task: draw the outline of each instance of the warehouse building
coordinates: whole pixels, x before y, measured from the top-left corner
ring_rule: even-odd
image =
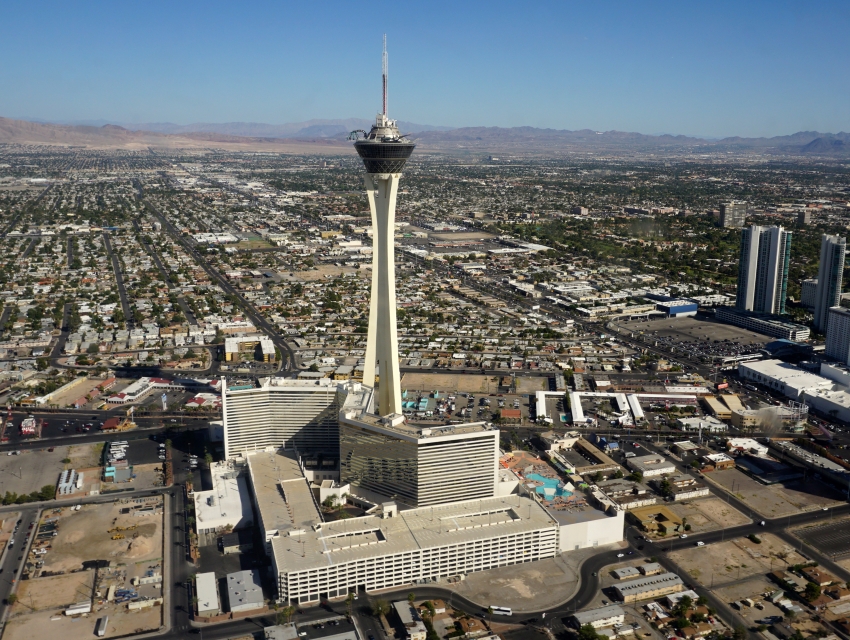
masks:
[[[675,299],[656,303],[656,309],[665,313],[669,317],[685,317],[696,316],[698,309],[698,304],[690,300]]]
[[[615,584],[612,587],[618,598],[625,603],[632,603],[642,600],[658,598],[668,594],[681,591],[684,585],[683,581],[674,573],[662,573],[656,575],[640,578],[626,582]]]
[[[236,613],[260,609],[265,606],[259,571],[255,570],[244,570],[228,574],[227,577],[228,599],[231,612]]]
[[[793,365],[785,363],[779,360],[764,360],[755,362],[739,363],[738,368],[739,376],[745,380],[763,385],[788,397],[797,400],[805,391],[829,390],[833,387],[834,382],[819,375],[807,372]]]

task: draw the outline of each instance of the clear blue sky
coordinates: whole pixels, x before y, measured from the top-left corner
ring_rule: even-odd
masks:
[[[802,130],[850,131],[850,1],[653,1],[451,2],[251,2],[115,1],[51,2],[4,0],[0,21],[0,115],[62,121],[89,120],[180,123],[244,121],[282,123],[318,118],[373,117],[380,105],[380,53],[382,33],[387,32],[390,57],[390,116],[418,123],[458,126],[523,126],[711,135],[779,135]]]

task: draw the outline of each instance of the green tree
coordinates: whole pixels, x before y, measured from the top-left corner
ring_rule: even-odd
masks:
[[[812,582],[807,582],[804,591],[804,596],[806,600],[810,602],[818,598],[821,594],[821,587],[819,584]]]
[[[375,617],[379,617],[384,616],[388,614],[390,610],[390,605],[386,600],[382,599],[378,599],[373,603],[372,612]]]
[[[579,630],[578,635],[579,640],[603,640],[603,636],[597,633],[596,629],[590,624],[586,624],[581,626]]]

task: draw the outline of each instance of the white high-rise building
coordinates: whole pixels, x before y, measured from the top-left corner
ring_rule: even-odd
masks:
[[[838,236],[824,234],[822,238],[817,285],[814,308],[814,327],[824,334],[828,329],[829,309],[840,304],[846,248],[846,239]]]
[[[779,226],[765,227],[754,225],[742,231],[736,306],[737,311],[748,311],[761,314],[784,314],[785,306],[792,234]]]
[[[850,310],[842,307],[831,307],[828,312],[829,318],[827,325],[825,351],[825,355],[846,364],[850,364]]]
[[[267,447],[294,449],[304,452],[337,454],[339,447],[339,382],[328,379],[311,380],[307,381],[271,377],[259,380],[259,387],[228,389],[226,380],[222,380],[222,397],[224,445],[226,458],[242,455],[248,451],[261,450]]]

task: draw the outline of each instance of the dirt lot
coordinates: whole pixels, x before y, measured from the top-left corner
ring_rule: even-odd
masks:
[[[105,560],[128,563],[152,559],[161,557],[162,515],[141,517],[120,513],[121,509],[139,504],[131,501],[127,503],[119,502],[83,506],[82,510],[76,513],[64,508],[58,518],[58,535],[51,540],[52,548],[44,557],[43,571],[51,572],[68,571],[80,568],[85,560]],[[127,527],[136,525],[136,529],[125,533],[125,539],[113,540],[108,530],[114,527]],[[46,511],[44,518],[57,517]]]
[[[810,481],[805,485],[798,481],[768,486],[760,483],[735,468],[713,472],[704,476],[708,482],[712,482],[731,492],[734,483],[734,493],[740,500],[745,500],[750,507],[762,515],[771,518],[799,513],[801,511],[810,511],[842,503],[840,496],[820,483]]]
[[[410,390],[432,391],[437,390],[454,393],[460,392],[475,393],[497,393],[499,389],[499,381],[497,377],[480,375],[444,373],[404,373],[401,383],[402,388]]]
[[[45,610],[61,610],[70,605],[90,599],[95,571],[87,570],[53,577],[22,581],[17,593],[23,610],[33,612]]]
[[[686,522],[691,525],[693,533],[717,530],[726,527],[731,527],[749,523],[752,521],[742,513],[719,498],[706,498],[683,503],[672,503],[667,505],[676,515],[687,518]]]
[[[65,640],[90,638],[98,617],[109,615],[107,638],[160,628],[162,621],[162,606],[157,606],[138,612],[128,611],[125,604],[104,601],[109,586],[130,587],[133,578],[143,576],[148,572],[162,573],[162,514],[160,498],[146,498],[98,505],[87,505],[77,512],[66,509],[45,511],[41,522],[56,518],[58,535],[35,545],[50,548],[42,558],[45,564],[41,571],[65,572],[59,575],[33,578],[22,582],[18,592],[19,602],[15,605],[5,632],[6,638],[21,639],[59,635]],[[93,611],[89,616],[73,619],[60,615],[67,605],[87,600],[92,596],[95,574],[93,570],[70,572],[81,568],[84,561],[105,560],[110,562],[110,568],[98,570],[96,587],[102,595],[95,598]],[[139,595],[154,598],[161,597],[161,585],[143,585],[138,588]],[[145,507],[159,504],[157,515],[133,516],[134,507]],[[123,532],[124,539],[114,541],[108,529],[119,527],[136,527]],[[129,508],[129,514],[120,512]]]
[[[87,379],[77,384],[73,387],[53,397],[51,402],[61,407],[69,406],[76,400],[85,396],[104,381],[98,378],[93,379]]]
[[[5,548],[6,544],[11,537],[15,524],[20,517],[20,512],[13,512],[15,513],[5,514],[5,517],[0,524],[0,549]]]
[[[361,277],[367,277],[371,278],[371,269],[364,269],[360,270],[349,267],[338,267],[334,265],[324,264],[317,265],[316,270],[300,271],[295,272],[292,278],[288,277],[289,272],[281,273],[281,276],[286,276],[284,280],[298,280],[307,282],[320,281],[335,278],[347,273],[355,272],[361,275]]]
[[[547,377],[528,377],[518,376],[516,379],[516,390],[517,394],[531,394],[538,390],[545,391],[549,391],[549,382]]]
[[[691,576],[706,585],[725,585],[739,580],[743,577],[752,576],[806,561],[803,557],[783,541],[771,534],[761,535],[762,544],[757,544],[745,538],[737,538],[733,540],[675,551],[669,556]]]
[[[776,585],[767,579],[757,576],[749,580],[745,580],[714,590],[716,595],[728,603],[750,598],[763,608],[745,607],[736,612],[752,626],[757,626],[755,621],[770,616],[783,616],[784,614],[777,606],[767,601],[762,600],[762,594],[776,590]]]

